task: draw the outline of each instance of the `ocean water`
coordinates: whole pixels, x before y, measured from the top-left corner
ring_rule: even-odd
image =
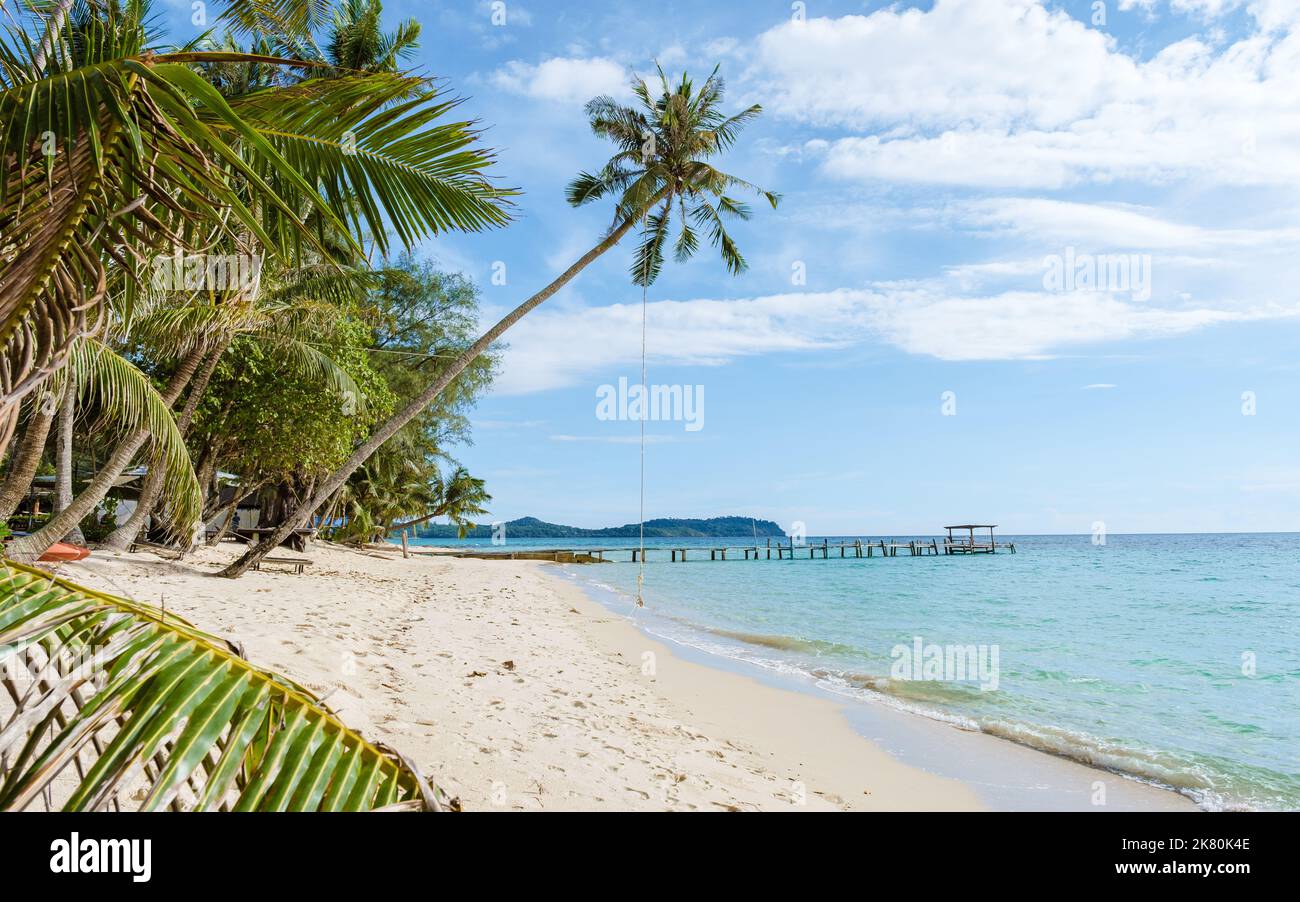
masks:
[[[710,562],[704,553],[682,565],[654,553],[645,567],[644,608],[635,620],[648,631],[709,652],[804,676],[827,689],[956,723],[1182,792],[1207,809],[1300,809],[1300,534],[1228,534],[1224,535],[1111,535],[1099,546],[1088,536],[1007,536],[1018,552],[997,555],[851,558],[777,560]],[[607,601],[625,615],[633,612],[638,566],[625,562],[567,568],[575,578],[602,588]],[[920,640],[924,659],[953,646],[984,648],[984,674],[900,668]],[[511,540],[504,550],[535,548],[633,547],[636,541]],[[741,540],[646,540],[649,548],[749,544]]]

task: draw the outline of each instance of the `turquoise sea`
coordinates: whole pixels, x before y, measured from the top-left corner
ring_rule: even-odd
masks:
[[[805,677],[826,688],[945,720],[1183,792],[1205,809],[1300,809],[1300,534],[1226,534],[1222,535],[1112,535],[1100,546],[1089,536],[998,536],[1017,546],[1017,554],[843,559],[810,559],[710,562],[668,563],[664,552],[645,566],[644,608],[635,618],[643,629],[714,654]],[[937,679],[898,678],[899,645],[913,649],[918,639],[925,645],[996,648],[996,687],[946,672]],[[634,608],[638,566],[625,562],[568,568],[576,578],[602,588],[606,602],[628,615]],[[513,540],[504,548],[631,548],[636,541],[602,540]],[[754,543],[742,539],[647,540],[647,547],[702,547]]]

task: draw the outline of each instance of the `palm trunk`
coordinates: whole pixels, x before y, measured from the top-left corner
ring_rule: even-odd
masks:
[[[106,537],[101,547],[109,550],[124,551],[134,542],[146,521],[154,512],[161,498],[165,480],[165,473],[161,467],[151,466],[141,489],[140,497],[135,509],[125,523]],[[185,437],[191,424],[198,405],[227,346],[228,341],[213,349],[202,369],[195,378],[185,405],[176,422],[180,436]]]
[[[55,419],[55,412],[51,404],[42,401],[42,391],[32,394],[33,411],[21,441],[14,453],[8,476],[0,489],[0,521],[11,516],[26,496],[42,457],[48,436]]]
[[[211,521],[222,506],[220,498],[221,487],[220,482],[216,477],[217,467],[217,459],[216,454],[205,451],[196,468],[197,481],[205,493],[204,509],[201,518],[204,523]]]
[[[130,433],[117,447],[99,472],[67,508],[55,515],[46,526],[28,536],[18,538],[9,547],[9,555],[17,560],[34,559],[44,552],[49,546],[97,508],[139,450],[152,435],[146,427]],[[181,363],[161,395],[162,400],[168,407],[172,406],[196,372],[204,355],[203,348],[195,348]]]
[[[426,523],[446,513],[444,507],[440,507],[433,512],[411,520],[405,521],[392,527],[391,530],[403,530],[413,528]]]
[[[448,367],[440,373],[435,381],[418,397],[374,431],[368,440],[357,448],[348,459],[287,515],[277,529],[218,574],[230,578],[237,578],[277,547],[335,492],[343,485],[353,472],[374,454],[387,440],[430,405],[466,368],[522,317],[551,297],[591,263],[619,243],[640,218],[640,213],[626,220],[551,283],[513,310],[482,335]],[[669,194],[670,189],[664,188],[644,206],[647,211]]]
[[[56,514],[67,508],[73,501],[73,429],[76,411],[77,393],[77,386],[74,380],[69,379],[58,416],[56,455],[56,479],[54,513]],[[79,545],[84,545],[85,541],[79,526],[74,524],[63,538]]]
[[[33,61],[33,67],[38,74],[43,71],[63,28],[68,12],[73,4],[73,0],[60,0],[59,4],[52,13],[42,42]]]
[[[16,433],[20,412],[20,404],[10,404],[6,409],[0,412],[2,426],[0,426],[0,465],[6,459],[10,444]]]
[[[322,514],[320,524],[316,527],[313,537],[319,536],[322,529],[327,528],[327,524],[331,523],[334,519],[337,511],[342,499],[342,488],[335,491],[324,507],[324,513]]]
[[[234,497],[227,503],[214,512],[212,516],[205,519],[205,522],[223,521],[218,531],[213,537],[206,539],[206,545],[211,546],[217,545],[230,531],[233,526],[234,515],[240,501],[249,495],[259,491],[269,480],[263,479],[254,484],[250,489],[242,486],[236,487]]]

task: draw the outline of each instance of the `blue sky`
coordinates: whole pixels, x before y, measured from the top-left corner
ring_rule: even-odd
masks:
[[[419,66],[446,79],[499,152],[498,177],[523,189],[517,224],[499,233],[432,240],[421,251],[480,282],[488,315],[509,309],[557,274],[599,237],[610,211],[566,206],[562,188],[577,171],[599,167],[609,150],[586,130],[582,102],[598,93],[624,94],[631,73],[723,70],[733,108],[760,101],[766,110],[722,167],[784,195],[779,211],[763,208],[733,231],[752,267],[735,279],[708,252],[686,265],[669,265],[648,296],[649,383],[704,387],[703,429],[672,421],[647,423],[647,517],[753,514],[820,534],[932,532],[946,522],[999,522],[1007,532],[1088,532],[1098,520],[1110,531],[1300,530],[1300,422],[1296,418],[1300,337],[1300,6],[1291,0],[1198,0],[846,2],[504,2],[505,25],[494,25],[492,2],[388,2],[390,20],[413,16],[425,25]],[[492,520],[528,515],[585,527],[636,521],[639,423],[596,418],[598,387],[640,377],[640,293],[627,280],[630,246],[609,254],[511,332],[501,382],[475,413],[475,444],[457,453],[493,492]],[[1068,254],[1149,257],[1149,293],[1126,286],[1047,286],[1043,274]],[[490,284],[495,263],[505,264],[506,285]]]

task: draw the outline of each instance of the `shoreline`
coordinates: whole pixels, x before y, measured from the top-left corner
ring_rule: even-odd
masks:
[[[616,597],[616,593],[587,585],[570,569],[561,577],[611,614],[651,640],[668,646],[675,655],[719,672],[739,675],[756,683],[832,704],[860,737],[867,739],[902,764],[957,781],[976,792],[981,808],[1022,811],[1026,810],[1201,811],[1195,801],[1171,788],[987,733],[888,704],[888,700],[847,694],[806,675],[773,670],[750,661],[726,656],[657,634],[599,600],[601,593]],[[1099,780],[1104,786],[1105,806],[1092,803]]]
[[[715,657],[648,634],[546,564],[424,556],[403,559],[399,551],[360,551],[316,543],[307,554],[315,561],[304,576],[265,570],[231,582],[210,575],[235,553],[233,545],[200,549],[183,562],[164,561],[149,554],[101,555],[57,568],[60,576],[173,610],[206,630],[242,641],[251,660],[282,672],[316,692],[351,726],[404,752],[468,810],[959,810],[1061,807],[1084,782],[1106,780],[1109,809],[1195,809],[1185,797],[993,737],[866,704],[721,665]],[[1030,775],[1036,795],[1006,784],[1017,773]],[[1048,804],[1043,786],[1060,797]]]

